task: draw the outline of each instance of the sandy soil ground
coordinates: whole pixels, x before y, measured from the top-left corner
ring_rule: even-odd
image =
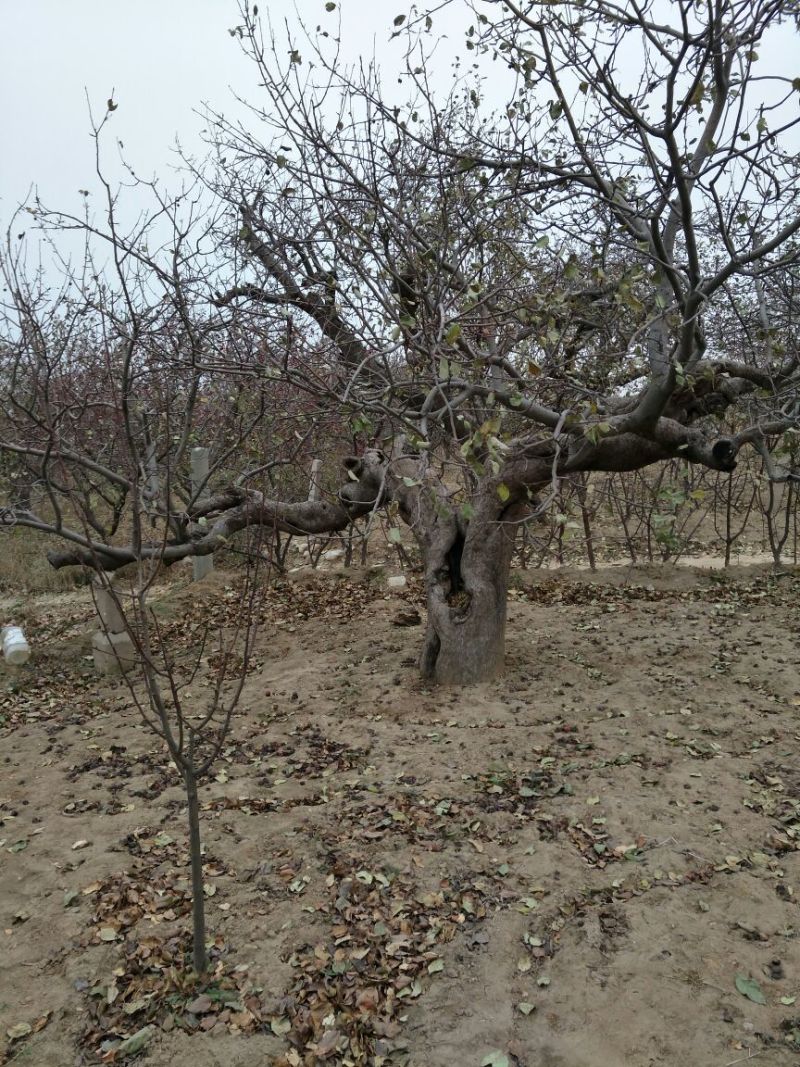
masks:
[[[46,1067],[127,1060],[119,1041],[143,1033],[141,1057],[148,1067],[381,1064],[421,1067],[634,1067],[790,1063],[800,1055],[800,754],[800,576],[753,568],[720,575],[691,569],[619,569],[517,575],[509,609],[507,674],[497,684],[436,692],[419,685],[414,664],[421,628],[407,623],[420,589],[389,597],[382,579],[356,572],[295,579],[274,590],[231,738],[202,793],[209,927],[217,980],[210,996],[180,978],[188,917],[186,837],[181,785],[120,684],[98,683],[87,660],[90,607],[83,592],[28,603],[22,612],[36,655],[25,669],[0,671],[0,1062]],[[163,609],[179,640],[190,643],[197,613],[211,617],[232,593],[219,573],[202,585],[165,591]]]

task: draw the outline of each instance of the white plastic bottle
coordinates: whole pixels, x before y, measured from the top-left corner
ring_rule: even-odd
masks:
[[[26,663],[30,656],[30,648],[22,629],[15,625],[7,625],[0,630],[0,637],[2,641],[2,650],[6,663],[10,666],[20,666]]]

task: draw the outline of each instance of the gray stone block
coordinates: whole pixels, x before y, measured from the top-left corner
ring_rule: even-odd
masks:
[[[131,639],[127,633],[106,634],[98,631],[92,637],[93,656],[95,669],[102,675],[112,675],[126,671],[135,666],[137,660],[136,651]]]

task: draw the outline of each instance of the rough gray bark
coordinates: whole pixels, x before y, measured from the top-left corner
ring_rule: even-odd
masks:
[[[195,500],[201,500],[207,493],[206,488],[209,475],[209,461],[210,449],[205,447],[193,447],[190,452],[192,495]],[[193,580],[198,581],[205,577],[213,571],[213,553],[205,556],[194,556],[193,561]]]
[[[445,554],[445,568],[425,567],[429,613],[428,627],[421,665],[426,677],[443,684],[467,684],[490,680],[501,674],[504,666],[506,610],[511,561],[517,535],[535,500],[527,489],[505,501],[498,495],[499,477],[486,478],[474,498],[475,510],[468,524],[460,523],[458,532]],[[545,468],[543,464],[537,483],[543,485]]]
[[[484,555],[468,549],[460,535],[448,553],[446,566],[438,569],[426,568],[426,584],[428,620],[420,662],[422,677],[440,684],[468,684],[490,680],[501,674],[504,666],[507,590],[513,533],[509,530],[500,532],[498,537],[508,540],[508,547],[501,545],[497,554]]]
[[[423,558],[428,614],[427,627],[420,659],[421,676],[438,684],[468,684],[490,680],[502,672],[504,661],[506,606],[511,556],[520,521],[528,512],[527,501],[503,501],[497,491],[499,477],[485,478],[474,497],[474,512],[468,521],[453,502],[447,487],[432,473],[425,458],[402,457],[388,462],[380,452],[370,452],[353,467],[365,494],[381,501],[396,500],[400,513],[417,540]]]
[[[182,771],[187,799],[187,815],[189,831],[191,866],[193,945],[193,968],[198,975],[204,975],[208,968],[206,945],[205,892],[203,870],[202,843],[200,829],[200,810],[196,777],[193,762],[184,767]]]

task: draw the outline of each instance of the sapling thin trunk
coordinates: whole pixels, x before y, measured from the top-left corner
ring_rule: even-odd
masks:
[[[718,475],[715,485],[713,517],[714,529],[724,544],[724,565],[727,569],[731,564],[733,547],[747,527],[758,493],[758,488],[752,481],[750,471],[744,467],[723,477]],[[723,523],[718,515],[720,485],[724,485],[723,496]],[[749,499],[745,497],[749,490]]]
[[[732,493],[733,474],[732,470],[727,477],[726,507],[725,514],[725,552],[724,565],[726,569],[730,566],[731,556],[731,550],[734,539],[732,535]]]
[[[763,518],[766,528],[768,543],[773,559],[773,565],[776,570],[781,567],[783,550],[789,536],[791,525],[793,483],[776,483],[769,479],[767,483],[767,498],[765,503],[762,495],[759,494]]]
[[[246,556],[255,562],[248,569],[232,633],[227,634],[220,628],[218,657],[206,707],[198,710],[195,699],[187,691],[198,674],[206,650],[208,627],[204,631],[191,664],[178,665],[171,651],[171,641],[147,602],[155,574],[155,568],[140,566],[138,586],[129,599],[122,597],[107,575],[101,574],[106,594],[111,598],[124,622],[134,648],[139,669],[126,669],[124,676],[144,723],[164,742],[170,757],[182,779],[186,796],[192,903],[192,959],[194,971],[200,976],[207,972],[205,897],[198,784],[208,774],[223,746],[245,681],[255,636],[255,606],[260,547]],[[241,665],[232,673],[234,657],[241,651]],[[137,682],[140,677],[145,682],[143,695]]]
[[[193,936],[193,968],[198,975],[205,973],[207,969],[205,901],[205,892],[202,863],[202,846],[200,830],[199,805],[197,782],[194,766],[194,731],[189,729],[189,738],[188,759],[182,770],[187,802],[191,872]]]
[[[588,476],[584,475],[579,479],[578,494],[588,562],[591,571],[596,572],[596,561],[590,515],[587,505],[588,493]]]
[[[171,757],[183,779],[186,794],[192,894],[193,946],[193,967],[199,976],[207,971],[205,901],[199,809],[198,782],[207,775],[220,752],[230,729],[232,714],[236,706],[244,684],[255,634],[253,607],[254,584],[250,590],[245,590],[241,603],[245,629],[242,639],[243,650],[241,670],[226,701],[223,697],[223,689],[234,652],[239,642],[242,620],[241,616],[231,641],[226,644],[224,636],[220,637],[220,660],[208,707],[199,713],[188,712],[182,700],[174,663],[168,657],[165,645],[166,637],[152,616],[162,652],[163,668],[170,694],[171,709],[165,704],[153,665],[152,650],[148,644],[145,674],[151,707],[156,710]],[[205,637],[191,679],[196,674],[205,644]],[[203,741],[205,745],[202,754],[197,751]],[[255,570],[250,581],[255,583]]]
[[[616,508],[623,531],[626,548],[633,566],[638,562],[635,539],[630,529],[629,524],[632,513],[632,505],[629,495],[626,491],[626,482],[620,474],[619,478],[620,488],[622,495],[622,500],[616,488],[614,474],[608,481],[608,490],[612,502],[611,511]]]

